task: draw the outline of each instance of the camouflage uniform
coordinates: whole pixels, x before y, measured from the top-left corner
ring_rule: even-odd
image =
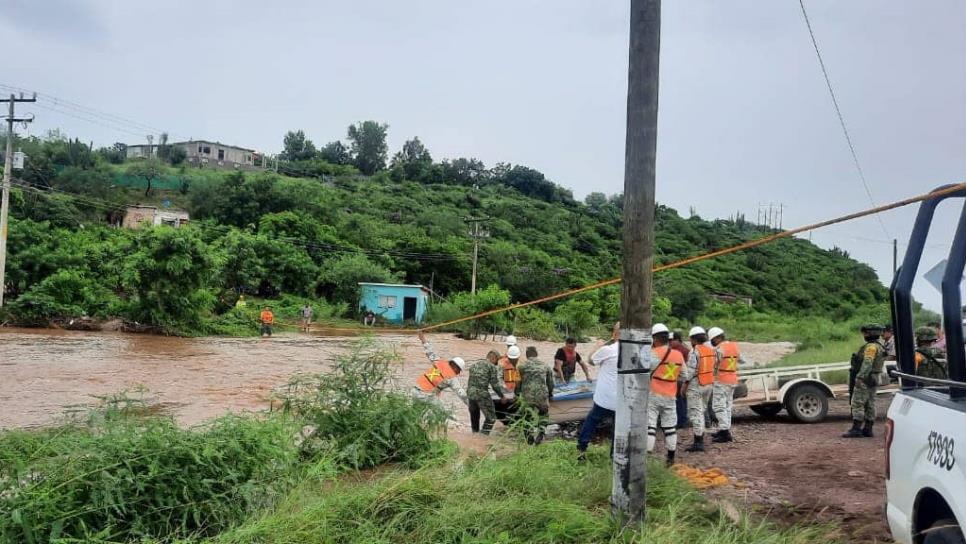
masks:
[[[481,411],[484,417],[483,428],[484,435],[488,433],[495,423],[496,419],[496,412],[494,403],[490,393],[491,388],[498,396],[503,397],[505,393],[497,366],[484,359],[476,362],[468,367],[467,396],[469,403],[471,426],[473,432],[479,432],[479,415]]]
[[[920,327],[916,332],[916,338],[918,346],[915,356],[915,364],[916,374],[923,377],[941,379],[948,379],[948,370],[947,365],[944,359],[945,354],[938,348],[934,344],[937,339],[937,334],[935,330],[930,327]]]
[[[549,411],[549,401],[552,395],[554,386],[554,376],[550,366],[537,359],[528,359],[517,366],[521,376],[521,381],[516,390],[517,397],[522,399],[526,406],[534,408],[536,412],[536,422],[528,429],[527,436],[528,443],[533,444],[541,442],[544,434],[544,429]]]
[[[876,416],[875,401],[878,378],[883,369],[883,364],[886,354],[884,346],[878,341],[865,343],[856,354],[855,360],[858,364],[858,368],[855,374],[855,382],[851,402],[852,421],[874,422]]]

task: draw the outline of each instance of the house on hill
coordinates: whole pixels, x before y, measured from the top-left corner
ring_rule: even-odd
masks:
[[[380,283],[359,283],[361,293],[360,296],[359,307],[363,314],[371,310],[378,318],[389,323],[400,324],[405,321],[422,322],[427,309],[430,293],[429,289],[421,285],[390,284]]]
[[[264,159],[263,155],[254,150],[205,140],[191,140],[182,142],[175,142],[167,145],[184,149],[186,156],[186,163],[194,166],[206,168],[252,170],[263,169]],[[158,144],[151,145],[128,145],[126,149],[126,157],[131,159],[157,157]]]
[[[186,211],[171,209],[160,209],[154,206],[132,205],[128,205],[122,223],[122,227],[132,229],[136,229],[143,225],[150,226],[168,225],[177,228],[189,223],[189,215]]]

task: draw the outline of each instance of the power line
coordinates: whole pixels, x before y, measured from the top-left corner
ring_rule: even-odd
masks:
[[[799,0],[804,20],[827,86],[834,108],[847,143],[855,166],[869,200],[873,207],[877,205],[860,163],[852,140],[832,86],[831,81],[813,31],[803,0]],[[892,238],[880,215],[876,214],[876,217],[883,231],[887,237]]]

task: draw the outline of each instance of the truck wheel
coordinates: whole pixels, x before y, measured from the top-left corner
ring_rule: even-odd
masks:
[[[785,401],[785,408],[794,419],[802,423],[816,423],[824,420],[828,412],[828,398],[825,392],[813,385],[804,384],[794,387],[787,395]]]
[[[923,532],[924,536],[923,544],[964,544],[966,542],[959,526],[955,520],[946,518],[936,521],[930,528]]]
[[[770,403],[766,404],[759,404],[750,406],[750,409],[755,413],[763,417],[772,418],[778,415],[784,407],[779,403]]]

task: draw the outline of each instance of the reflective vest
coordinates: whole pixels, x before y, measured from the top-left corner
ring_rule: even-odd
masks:
[[[417,378],[417,387],[422,391],[428,393],[439,393],[438,386],[442,383],[457,376],[457,374],[452,368],[449,362],[445,360],[438,360],[423,374]]]
[[[263,310],[260,314],[260,319],[263,324],[269,324],[267,325],[273,324],[274,317],[272,312],[268,310]]]
[[[502,357],[499,361],[502,372],[505,385],[508,391],[514,391],[518,384],[522,381],[522,377],[517,367],[512,364],[507,357]]]
[[[721,360],[718,367],[717,379],[719,383],[731,385],[737,385],[738,381],[738,365],[740,353],[736,342],[724,341],[718,345],[721,355]]]
[[[653,372],[651,379],[651,391],[655,394],[671,398],[676,397],[677,391],[677,383],[684,361],[683,356],[677,351],[665,346],[651,348],[652,352],[657,359],[660,362]]]
[[[695,347],[697,362],[696,372],[699,386],[705,386],[713,384],[714,380],[714,366],[717,359],[715,349],[704,344],[700,344]]]

